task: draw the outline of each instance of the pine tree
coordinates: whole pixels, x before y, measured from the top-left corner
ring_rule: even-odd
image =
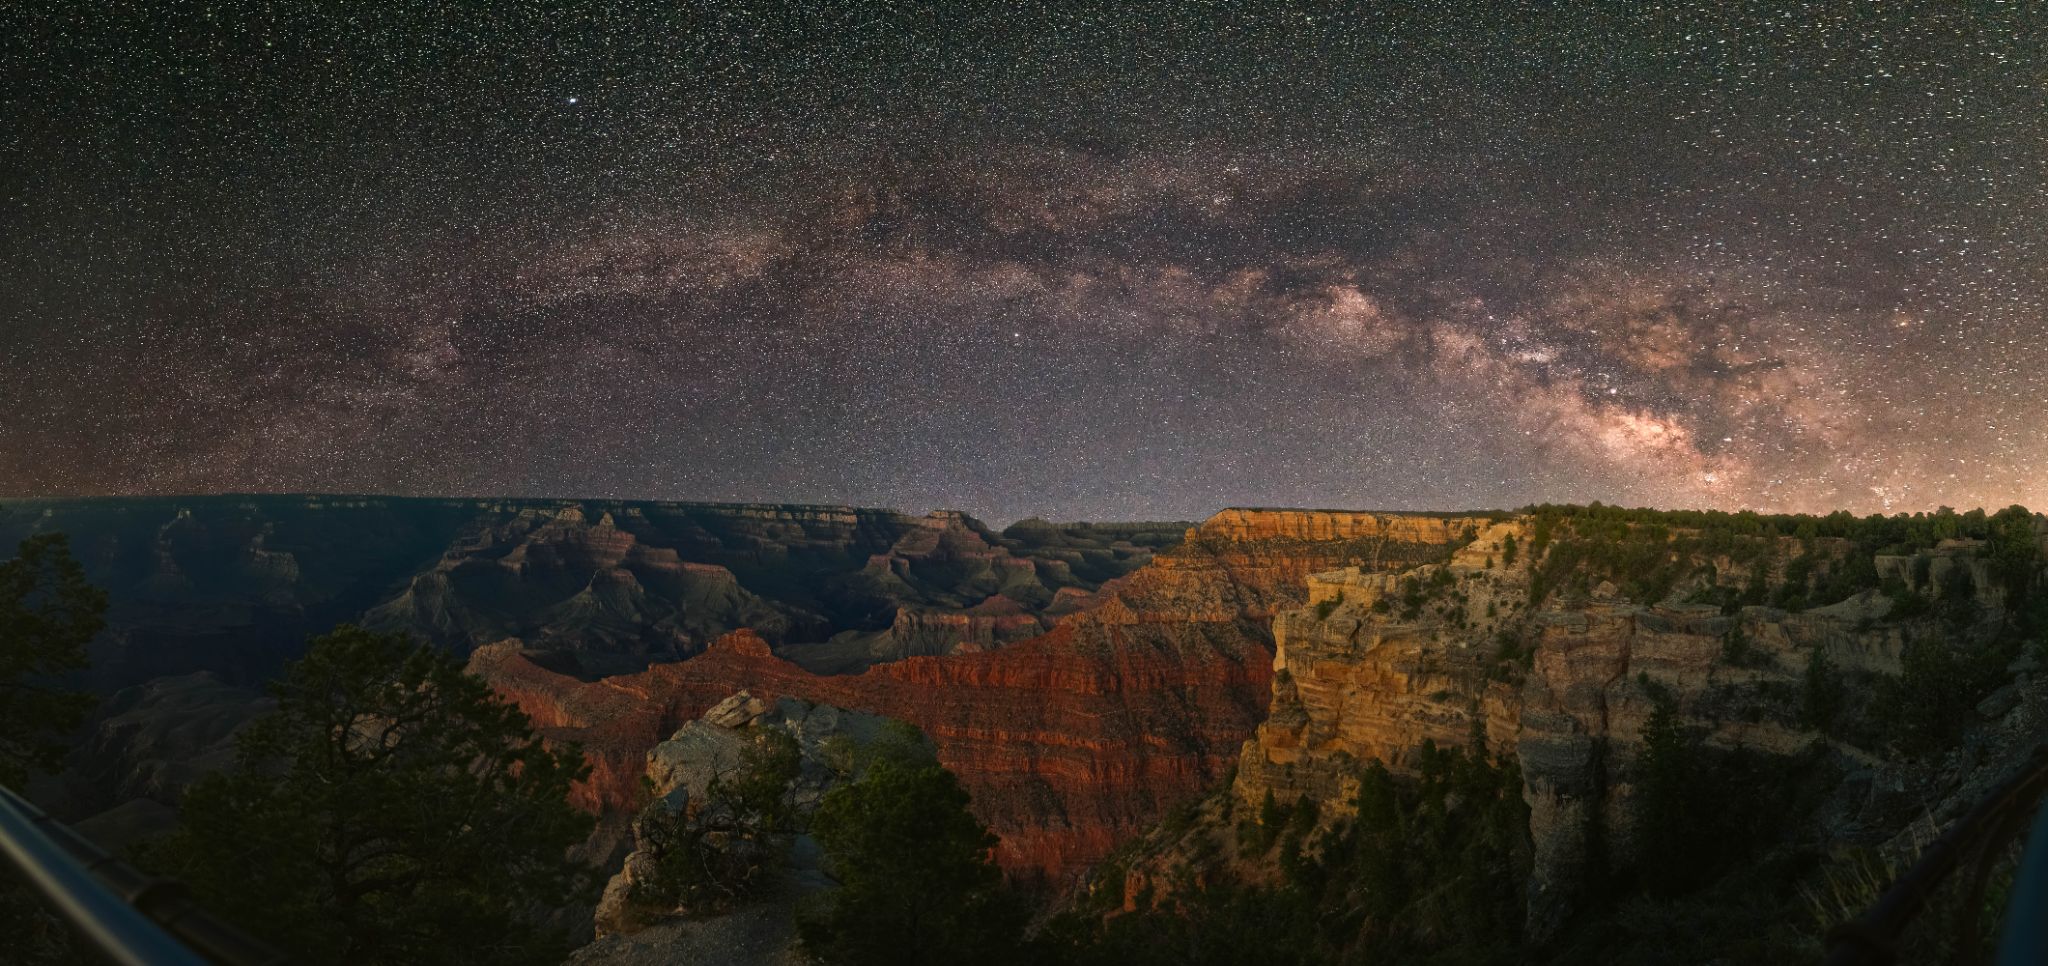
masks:
[[[314,640],[308,653],[272,688],[280,706],[240,735],[236,767],[193,784],[183,802],[180,827],[164,848],[163,862],[216,911],[310,963],[555,963],[567,950],[566,936],[535,923],[533,912],[564,906],[587,892],[589,875],[564,855],[587,835],[593,821],[566,803],[570,785],[588,772],[578,752],[545,749],[522,712],[502,701],[451,658],[401,637],[344,627]]]
[[[998,840],[966,809],[970,798],[950,772],[935,764],[918,765],[892,760],[876,762],[859,781],[828,792],[813,820],[812,831],[826,851],[830,870],[840,883],[822,913],[805,918],[801,930],[806,947],[828,962],[854,964],[938,964],[1002,962],[1021,956],[1024,909],[1010,896],[988,854]]]
[[[23,540],[14,559],[0,563],[0,784],[19,789],[32,769],[55,768],[66,747],[57,739],[74,727],[93,704],[91,696],[69,691],[53,680],[55,676],[87,667],[86,646],[104,625],[105,593],[87,583],[82,569],[69,553],[65,536],[46,533]]]

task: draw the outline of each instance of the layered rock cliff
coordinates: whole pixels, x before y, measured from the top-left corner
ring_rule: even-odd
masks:
[[[710,640],[744,626],[803,662],[831,641],[854,642],[817,669],[846,673],[907,655],[989,651],[1040,634],[1110,580],[1143,566],[1156,550],[1181,540],[1186,524],[1053,524],[1029,520],[1000,535],[960,513],[912,514],[850,507],[558,500],[483,500],[305,496],[217,496],[70,500],[0,500],[0,556],[31,532],[65,532],[91,581],[109,593],[108,630],[91,644],[91,669],[79,684],[109,700],[85,727],[63,774],[43,780],[39,799],[67,821],[94,821],[116,843],[163,824],[185,780],[230,753],[233,727],[261,705],[261,686],[301,653],[308,637],[349,622],[413,634],[460,654],[492,641],[516,639],[538,665],[579,678],[625,673],[699,653]]]
[[[1192,881],[1271,881],[1271,855],[1237,849],[1234,822],[1307,800],[1324,826],[1354,818],[1366,763],[1379,760],[1399,774],[1412,769],[1427,747],[1480,749],[1519,774],[1531,852],[1525,934],[1536,941],[1555,934],[1581,905],[1589,880],[1629,866],[1638,856],[1646,735],[1661,707],[1673,715],[1671,726],[1711,754],[1740,752],[1753,760],[1807,761],[1806,772],[1842,775],[1785,823],[1818,823],[1811,835],[1882,847],[1919,818],[1953,816],[2047,735],[2048,693],[2020,639],[2041,619],[2009,609],[2018,593],[2043,594],[2039,562],[2048,552],[2048,520],[2013,515],[2004,548],[1953,538],[1877,554],[1870,547],[1898,538],[1873,521],[1855,538],[1773,536],[1752,520],[1716,520],[1717,530],[1686,530],[1645,514],[1642,522],[1528,516],[1487,523],[1447,561],[1385,573],[1350,566],[1306,576],[1307,600],[1274,617],[1275,669],[1269,714],[1242,748],[1234,781],[1225,799],[1154,833],[1112,869],[1114,896],[1160,901]],[[1961,704],[1952,723],[1974,752],[1932,759],[1899,753],[1898,708],[1930,700]],[[1990,695],[1917,696],[1892,684],[1913,660],[1947,669],[1996,660],[1988,672],[1943,671],[1942,687],[1987,689]],[[1331,532],[1329,522],[1284,518],[1273,521],[1230,520],[1227,532]]]
[[[1224,775],[1266,708],[1271,671],[1270,621],[1275,613],[1304,602],[1307,574],[1374,558],[1389,566],[1445,556],[1447,544],[1382,538],[1308,539],[1272,530],[1195,531],[1183,545],[1155,555],[1145,567],[1105,585],[1044,634],[988,652],[911,657],[849,676],[815,676],[782,659],[750,631],[729,635],[695,658],[591,683],[550,671],[514,642],[478,649],[471,666],[519,704],[555,739],[582,742],[595,770],[579,802],[599,812],[626,809],[638,788],[644,754],[656,741],[739,687],[767,700],[791,696],[901,719],[923,729],[974,797],[974,810],[1002,838],[996,857],[1008,870],[1027,879],[1067,877]],[[1462,530],[1417,529],[1422,536],[1462,541]]]

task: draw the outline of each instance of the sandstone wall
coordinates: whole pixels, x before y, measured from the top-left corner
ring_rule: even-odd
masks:
[[[1755,606],[1730,616],[1704,605],[1644,605],[1624,600],[1603,584],[1588,601],[1559,609],[1528,611],[1529,559],[1505,566],[1500,543],[1512,533],[1526,549],[1531,534],[1525,521],[1492,524],[1448,564],[1389,574],[1346,568],[1309,577],[1309,605],[1275,616],[1276,665],[1271,713],[1242,748],[1233,793],[1241,806],[1256,806],[1269,792],[1282,803],[1308,795],[1329,815],[1347,812],[1356,793],[1356,769],[1371,758],[1402,769],[1425,740],[1456,747],[1480,741],[1495,755],[1514,755],[1521,769],[1535,855],[1530,911],[1535,930],[1554,928],[1570,908],[1587,856],[1588,833],[1598,821],[1622,858],[1630,847],[1630,775],[1653,704],[1651,687],[1669,689],[1686,724],[1715,746],[1792,754],[1823,738],[1798,726],[1796,696],[1807,663],[1822,652],[1838,667],[1896,673],[1903,640],[1899,629],[1869,620],[1889,606],[1875,594],[1796,614]],[[1438,588],[1418,616],[1404,617],[1396,600],[1403,577]],[[1722,660],[1724,641],[1738,627],[1750,643],[1750,656],[1738,666]]]

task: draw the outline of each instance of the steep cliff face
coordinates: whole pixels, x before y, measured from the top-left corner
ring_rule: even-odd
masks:
[[[653,744],[739,687],[766,700],[794,697],[897,718],[920,726],[973,795],[977,814],[1003,838],[997,856],[1005,867],[1024,875],[1064,875],[1099,857],[1122,836],[1151,823],[1165,806],[1215,780],[1261,711],[1269,658],[1258,642],[1233,631],[1173,635],[1172,640],[1138,641],[1122,628],[1062,628],[996,653],[910,658],[855,675],[817,676],[779,658],[751,631],[734,632],[689,661],[656,666],[643,673],[586,683],[542,668],[509,643],[480,648],[470,666],[531,715],[550,739],[581,742],[593,767],[592,779],[576,792],[580,806],[611,813],[633,806],[646,752]]]
[[[1275,616],[1275,683],[1269,716],[1242,750],[1235,788],[1239,798],[1258,804],[1269,790],[1283,802],[1306,795],[1341,807],[1357,793],[1358,763],[1375,759],[1398,765],[1427,741],[1458,747],[1482,733],[1497,747],[1514,740],[1516,701],[1512,686],[1491,676],[1497,631],[1518,621],[1527,570],[1489,568],[1507,537],[1526,534],[1520,523],[1491,524],[1448,562],[1397,572],[1372,572],[1349,568],[1308,576],[1309,606]]]
[[[1198,534],[1180,546],[1155,555],[1147,566],[1105,585],[1044,634],[991,651],[915,656],[847,676],[819,677],[777,657],[760,637],[744,631],[728,636],[694,659],[651,667],[644,673],[585,683],[547,670],[509,642],[477,650],[471,666],[528,711],[555,739],[582,741],[595,771],[579,802],[601,812],[626,808],[638,788],[642,759],[653,743],[739,687],[765,699],[795,697],[905,720],[922,728],[974,797],[974,810],[1002,839],[997,859],[1022,877],[1067,877],[1222,776],[1265,711],[1272,666],[1269,624],[1274,613],[1304,602],[1307,574],[1379,553],[1384,559],[1406,561],[1445,554],[1445,546],[1409,541],[1314,540],[1272,535],[1237,537]]]
[[[1678,727],[1708,748],[1773,757],[1820,754],[1850,773],[1882,772],[1840,795],[1833,822],[1870,834],[1903,822],[1902,788],[1941,799],[1971,785],[1977,772],[1888,762],[1877,737],[1851,734],[1860,747],[1814,720],[1813,693],[1860,679],[1867,694],[1901,671],[1901,654],[1912,640],[1997,639],[2014,618],[1999,617],[2007,596],[1974,546],[1953,540],[1913,554],[1878,555],[1864,577],[1848,541],[1751,539],[1737,558],[1656,529],[1631,566],[1677,576],[1642,578],[1653,594],[1634,600],[1570,547],[1544,557],[1533,519],[1492,523],[1450,561],[1387,574],[1346,568],[1309,576],[1307,606],[1278,614],[1271,713],[1243,747],[1232,793],[1235,809],[1310,799],[1326,821],[1352,815],[1365,762],[1379,760],[1398,772],[1411,767],[1424,745],[1483,748],[1518,768],[1529,813],[1529,935],[1554,933],[1574,907],[1595,861],[1626,866],[1637,849],[1638,792],[1646,729],[1660,703],[1669,702]],[[1796,612],[1739,601],[1736,587],[1752,598],[1804,599],[1809,570],[1843,599]],[[1186,854],[1169,843],[1155,843],[1153,858],[1132,867],[1133,882],[1162,882]],[[2015,696],[1985,711],[2003,722],[2021,699]],[[1912,616],[1941,595],[1946,617]],[[2029,686],[2024,671],[2007,691]]]

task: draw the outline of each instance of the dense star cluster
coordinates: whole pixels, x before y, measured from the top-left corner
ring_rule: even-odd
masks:
[[[1446,509],[1557,501],[1860,512],[2048,501],[2048,16],[2032,5],[1118,3],[1078,5],[847,2],[591,4],[110,2],[12,5],[0,14],[0,494],[345,491],[799,501],[965,509],[993,517],[1187,518],[1230,504]]]

